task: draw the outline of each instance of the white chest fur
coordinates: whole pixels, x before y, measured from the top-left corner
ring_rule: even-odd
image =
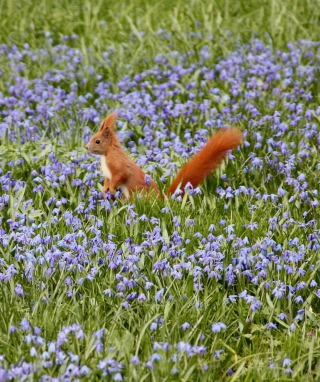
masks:
[[[104,176],[105,177],[109,179],[110,181],[112,178],[112,176],[110,171],[107,165],[107,163],[105,155],[101,155],[100,162],[101,160],[101,169]]]
[[[101,163],[101,169],[104,177],[108,178],[110,181],[112,178],[112,176],[107,164],[106,157],[103,155],[102,154],[100,159]],[[126,185],[124,184],[122,184],[118,187],[121,188],[123,194],[126,198],[129,197],[129,191]]]

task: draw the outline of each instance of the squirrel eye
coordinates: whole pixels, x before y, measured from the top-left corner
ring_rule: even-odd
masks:
[[[100,140],[96,140],[95,142],[96,144],[100,144]]]

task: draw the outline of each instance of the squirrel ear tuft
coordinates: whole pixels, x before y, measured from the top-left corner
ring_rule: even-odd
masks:
[[[109,127],[109,129],[113,130],[115,124],[118,116],[118,112],[115,111],[106,117],[103,121],[100,128],[100,130],[101,132],[104,128]]]

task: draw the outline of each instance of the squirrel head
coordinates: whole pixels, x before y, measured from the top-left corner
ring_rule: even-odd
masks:
[[[99,132],[94,135],[86,145],[85,147],[90,153],[104,155],[107,153],[108,149],[112,143],[112,139],[115,133],[113,129],[117,118],[117,112],[113,112],[113,113],[107,116],[103,121],[100,127]]]

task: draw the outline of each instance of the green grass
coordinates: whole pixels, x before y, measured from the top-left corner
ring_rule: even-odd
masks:
[[[99,56],[110,45],[114,46],[118,57],[116,68],[110,68],[110,74],[113,79],[125,72],[125,67],[128,63],[135,72],[145,65],[145,59],[150,60],[159,53],[166,53],[177,48],[180,52],[192,49],[198,50],[209,41],[205,38],[210,35],[214,35],[213,48],[217,56],[228,53],[233,47],[235,42],[243,43],[255,36],[267,41],[271,40],[274,48],[285,46],[288,41],[296,41],[300,39],[318,40],[320,35],[320,0],[272,0],[258,1],[254,0],[228,1],[168,1],[130,1],[112,2],[100,1],[93,3],[87,0],[65,2],[45,0],[40,2],[4,0],[0,2],[1,22],[0,41],[19,45],[26,41],[32,47],[39,47],[44,42],[44,32],[50,32],[54,41],[58,41],[62,36],[76,34],[80,37],[73,44],[86,53],[89,48],[94,56]],[[173,46],[160,43],[156,33],[161,29],[174,34]],[[185,35],[191,32],[202,32],[204,39],[195,43]]]
[[[299,250],[289,241],[297,237],[307,248],[309,236],[316,228],[300,226],[312,217],[319,222],[319,210],[299,202],[289,204],[287,195],[278,204],[242,194],[227,202],[213,194],[218,186],[237,188],[242,185],[261,193],[276,194],[279,187],[288,188],[270,164],[249,173],[244,172],[255,143],[254,130],[241,121],[241,128],[248,129],[250,146],[235,152],[236,160],[226,164],[202,185],[202,195],[186,196],[182,203],[172,200],[153,200],[137,198],[133,201],[138,218],[144,214],[159,219],[163,237],[169,242],[176,230],[184,242],[176,247],[183,252],[172,260],[168,249],[163,249],[166,243],[158,243],[139,254],[139,286],[134,290],[146,294],[148,302],[132,301],[130,309],[123,308],[124,297],[107,297],[104,291],[109,288],[116,291],[116,272],[100,263],[99,259],[106,256],[107,250],[102,248],[95,254],[80,235],[75,241],[86,248],[89,260],[81,272],[54,265],[50,277],[45,273],[51,266],[35,264],[33,281],[26,282],[24,263],[12,257],[20,251],[18,243],[13,240],[0,250],[0,256],[9,264],[14,264],[18,272],[12,280],[0,283],[0,353],[5,354],[4,368],[21,361],[34,362],[24,332],[9,333],[11,325],[19,326],[22,318],[27,317],[32,326],[41,328],[45,343],[37,347],[38,354],[48,350],[50,340],[54,342],[64,326],[80,323],[86,335],[84,341],[71,334],[63,347],[67,355],[65,364],[46,368],[38,357],[36,361],[38,368],[33,380],[39,380],[40,375],[61,376],[72,357],[68,352],[79,355],[81,364],[92,368],[93,373],[81,380],[99,381],[103,372],[95,367],[102,358],[114,358],[125,366],[122,374],[125,381],[315,381],[320,379],[320,308],[319,297],[308,289],[300,292],[305,302],[301,305],[275,298],[263,283],[253,284],[240,272],[235,275],[235,284],[230,286],[225,279],[202,277],[203,291],[194,291],[194,277],[189,270],[182,271],[182,278],[166,277],[162,271],[154,272],[154,263],[169,258],[171,265],[187,264],[189,256],[206,248],[196,233],[208,237],[211,223],[217,227],[216,236],[221,236],[219,251],[224,253],[223,265],[227,266],[238,253],[236,247],[226,239],[226,229],[218,223],[224,218],[229,226],[233,224],[236,237],[248,238],[250,245],[256,245],[255,256],[262,252],[261,243],[271,229],[267,218],[277,216],[281,223],[270,235],[275,242],[283,244],[281,251],[274,251],[279,256],[287,249]],[[315,0],[297,1],[181,1],[53,1],[45,0],[40,2],[0,0],[0,42],[21,47],[27,42],[33,49],[43,48],[50,51],[62,36],[75,34],[79,36],[67,45],[81,50],[85,58],[78,68],[89,81],[79,85],[78,95],[90,93],[94,96],[85,106],[95,105],[97,79],[90,77],[90,70],[84,65],[93,65],[97,73],[112,83],[114,93],[118,90],[117,83],[126,73],[131,77],[153,66],[155,57],[176,50],[181,54],[192,51],[196,54],[186,59],[192,62],[201,48],[210,43],[212,65],[255,36],[270,44],[273,50],[285,49],[288,42],[303,39],[320,41],[320,2]],[[72,164],[75,158],[74,150],[80,155],[84,153],[82,133],[83,121],[73,109],[67,117],[77,122],[74,128],[61,119],[66,110],[56,112],[56,119],[37,142],[11,143],[6,135],[0,139],[0,157],[3,173],[12,172],[12,178],[26,181],[25,187],[16,192],[12,186],[8,206],[2,210],[2,229],[10,231],[8,219],[13,219],[17,211],[30,219],[25,226],[38,225],[33,231],[41,237],[72,234],[74,229],[61,218],[66,211],[73,211],[82,201],[87,208],[92,190],[72,186],[73,178],[86,179],[89,172],[78,164],[63,186],[54,188],[44,181],[44,192],[34,195],[31,171],[51,164],[48,154],[53,151],[61,163]],[[133,243],[141,245],[157,224],[138,220],[129,226],[130,205],[120,202],[108,212],[97,203],[89,218],[78,212],[80,229],[84,232],[87,240],[93,240],[96,235],[91,229],[98,218],[103,222],[102,239],[107,242],[109,233],[113,234],[117,250],[122,250],[125,257],[132,255],[130,245],[124,241],[130,236]],[[308,271],[304,280],[308,286],[312,278],[320,284],[318,252],[307,249],[309,257],[306,263],[292,263],[293,273],[287,274],[273,263],[269,263],[270,282],[279,279],[290,285],[297,284],[299,267]],[[306,174],[310,189],[317,189],[319,178],[317,144],[314,136],[310,141],[310,157],[293,170],[293,175]],[[55,63],[50,55],[34,62],[26,56],[24,77],[37,79],[50,70],[65,68],[65,63]],[[177,363],[173,362],[174,346],[182,341],[207,347],[206,355],[189,357],[183,351]],[[233,304],[227,302],[227,297],[244,291],[262,302],[262,309],[252,313],[249,304],[242,299]],[[173,345],[170,349],[157,351],[162,357],[151,370],[143,366],[154,352],[154,341]],[[62,205],[56,223],[52,221],[55,206],[45,204],[51,196],[68,199],[68,204]],[[5,91],[5,82],[13,76],[9,58],[2,61],[0,91]],[[96,353],[92,333],[105,327],[104,348],[101,354]],[[187,123],[185,119],[173,122],[171,128],[182,138]],[[309,86],[315,100],[304,108],[319,106],[318,83]],[[125,124],[123,130],[134,130],[136,144],[143,133],[141,126]],[[256,106],[262,114],[272,114],[266,100],[260,99]],[[220,321],[227,325],[227,330],[217,334],[211,331],[212,323]],[[283,373],[282,362],[286,357],[292,360],[293,375]],[[114,53],[109,65],[102,60],[102,53],[114,46]],[[73,280],[73,296],[68,298],[66,281],[69,276]],[[97,267],[95,279],[76,283]],[[303,138],[298,133],[293,139],[289,133],[285,137],[287,142],[299,143]],[[164,321],[155,331],[150,331],[150,325],[161,316]],[[305,309],[304,320],[298,323],[294,318],[301,307]],[[25,297],[18,297],[14,291],[17,284],[23,285]],[[285,213],[290,213],[294,223],[284,229]],[[155,284],[149,291],[145,291],[143,276]],[[264,326],[272,321],[278,323],[278,330],[267,330]],[[160,28],[173,35],[167,40],[157,34]],[[267,145],[257,150],[258,157],[267,157]],[[139,355],[141,365],[130,365],[132,355]],[[11,167],[9,162],[24,158],[24,165]],[[258,221],[258,229],[252,231],[243,225]],[[110,100],[105,108],[112,109],[119,107],[119,102]],[[177,153],[170,152],[177,166],[183,161]],[[165,294],[160,302],[155,300],[156,292],[163,289]],[[275,317],[283,311],[290,317],[286,322]],[[286,112],[285,101],[278,99],[278,109]],[[187,35],[191,32],[201,32],[203,37],[195,39]],[[196,122],[187,126],[193,134],[199,127]],[[274,182],[262,183],[268,174],[274,175]],[[213,358],[215,350],[224,349],[220,358]],[[21,246],[24,252],[35,247],[29,243]],[[184,331],[180,325],[190,322],[193,327]],[[187,226],[186,220],[196,218],[195,226]],[[70,81],[60,83],[61,88],[70,89]],[[49,44],[44,32],[50,32],[53,42]],[[224,172],[229,176],[225,183],[219,178]],[[102,188],[96,175],[94,188]],[[293,322],[298,326],[294,332],[288,328]],[[180,221],[181,227],[174,226],[174,216]],[[264,132],[264,143],[268,138],[267,123]],[[178,374],[170,373],[175,365],[179,370]],[[170,209],[168,214],[161,211],[166,205]],[[90,122],[89,126],[93,132],[97,125]],[[157,178],[164,174],[157,167]],[[224,106],[222,102],[216,105],[220,111]],[[143,146],[138,148],[139,153],[146,152]],[[269,362],[275,362],[275,368],[268,367]],[[291,195],[297,195],[291,186]],[[310,263],[316,266],[309,271]],[[0,189],[0,196],[7,193]],[[198,79],[190,76],[190,82]],[[104,378],[111,380],[112,374]]]

